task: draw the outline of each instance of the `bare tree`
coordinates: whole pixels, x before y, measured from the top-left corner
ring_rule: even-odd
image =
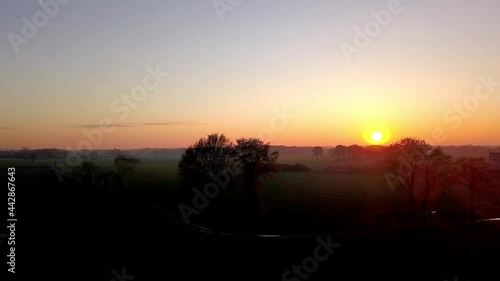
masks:
[[[90,162],[83,162],[81,165],[84,172],[86,178],[89,178],[93,186],[94,184],[95,186],[95,175],[98,170],[97,166],[94,163]]]
[[[241,138],[237,140],[237,144],[235,148],[237,161],[243,178],[245,188],[249,193],[258,217],[260,217],[264,214],[263,197],[262,185],[260,181],[261,178],[271,176],[275,171],[275,163],[279,156],[278,151],[270,152],[270,144],[263,141],[264,140],[253,138]]]
[[[140,160],[134,157],[122,155],[117,155],[114,161],[114,165],[118,171],[118,174],[123,177],[124,181],[124,186],[128,194],[127,181],[127,177],[134,172],[135,167],[140,164]]]
[[[331,156],[332,160],[335,160],[335,149],[333,148],[328,150],[328,154]]]
[[[433,149],[430,153],[426,155],[425,161],[423,166],[424,188],[424,192],[422,202],[422,224],[425,228],[427,220],[428,205],[431,193],[437,188],[444,185],[451,184],[454,172],[454,167],[453,158],[449,155],[445,154],[441,146]]]
[[[227,172],[231,175],[239,175],[243,182],[244,189],[248,192],[250,204],[259,218],[264,213],[261,178],[269,176],[275,172],[275,163],[278,157],[278,152],[270,152],[270,145],[262,140],[254,138],[238,138],[236,146],[228,139],[223,135],[213,134],[205,138],[200,139],[197,143],[186,150],[178,164],[181,181],[182,185],[190,188],[197,187],[210,181],[211,175],[223,172]]]
[[[417,176],[428,156],[432,148],[425,141],[413,138],[404,138],[399,141],[390,145],[387,152],[385,162],[385,167],[387,171],[395,176],[399,181],[401,187],[408,193],[409,197],[410,211],[412,226],[415,226],[415,201],[414,196]]]
[[[233,171],[235,168],[235,155],[234,146],[229,139],[222,134],[211,134],[206,138],[202,138],[195,143],[194,145],[187,148],[178,164],[180,180],[181,179],[181,186],[192,188],[205,184],[210,180],[210,175],[219,173],[225,171]]]
[[[470,222],[473,223],[475,222],[475,193],[478,186],[486,180],[488,173],[488,166],[484,158],[467,158],[463,157],[457,160],[458,168],[458,176],[460,180],[460,183],[468,189],[470,193],[469,208]]]

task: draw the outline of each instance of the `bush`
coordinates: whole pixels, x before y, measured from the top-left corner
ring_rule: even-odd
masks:
[[[311,171],[311,169],[305,165],[299,164],[298,163],[293,165],[276,163],[275,166],[276,171],[279,172],[307,172]]]

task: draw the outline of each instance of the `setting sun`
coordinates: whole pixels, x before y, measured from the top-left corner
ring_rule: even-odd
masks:
[[[383,134],[380,132],[376,131],[371,134],[371,140],[372,140],[377,143],[379,143],[383,138]]]
[[[372,122],[371,124],[367,125],[363,131],[363,137],[366,142],[371,145],[383,145],[387,143],[391,140],[392,134],[390,129],[381,122]]]

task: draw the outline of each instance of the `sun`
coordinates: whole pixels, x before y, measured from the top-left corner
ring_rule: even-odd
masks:
[[[381,142],[384,137],[382,133],[378,131],[373,131],[375,132],[372,132],[371,136],[371,140],[376,143],[377,143]]]
[[[392,136],[391,132],[388,128],[388,127],[383,124],[377,123],[367,125],[363,131],[363,137],[366,142],[371,145],[383,145],[390,141],[390,140]]]

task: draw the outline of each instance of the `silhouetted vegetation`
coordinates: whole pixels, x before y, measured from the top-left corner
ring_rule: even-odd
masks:
[[[386,170],[397,178],[399,186],[407,192],[409,196],[410,210],[412,225],[414,225],[415,209],[415,201],[414,197],[417,178],[421,172],[428,155],[432,148],[425,141],[412,138],[405,138],[389,146],[385,161]]]
[[[469,205],[469,214],[471,223],[475,223],[475,196],[476,190],[480,185],[480,184],[485,182],[488,175],[488,168],[487,164],[483,158],[465,158],[463,157],[457,160],[458,166],[458,174],[459,183],[464,186],[468,189],[470,194]]]
[[[96,165],[94,163],[90,162],[83,162],[81,165],[83,170],[85,174],[85,179],[93,185],[95,185],[95,175],[98,171],[98,169]]]
[[[274,163],[275,170],[278,172],[307,172],[311,171],[311,169],[305,165],[301,164],[297,164],[299,163],[292,165],[288,164],[284,164],[276,163],[275,165]]]
[[[443,148],[439,147],[433,148],[424,141],[412,138],[404,138],[390,146],[387,150],[384,162],[386,177],[394,179],[393,183],[403,190],[407,192],[409,199],[410,212],[412,225],[414,226],[415,204],[415,191],[421,190],[421,200],[422,226],[426,226],[429,202],[436,189],[441,189],[452,188],[458,185],[466,187],[469,192],[469,219],[472,224],[476,219],[474,210],[475,202],[475,193],[478,187],[487,180],[488,174],[488,166],[484,158],[468,157],[461,157],[454,161],[452,156],[445,153]]]
[[[347,147],[343,145],[337,145],[334,150],[334,159],[339,160],[345,160],[347,157]]]
[[[317,146],[312,149],[313,156],[315,156],[318,161],[318,156],[323,156],[324,152],[324,149],[322,148],[323,147]]]
[[[424,194],[422,200],[422,225],[425,227],[427,221],[428,209],[428,204],[431,194],[436,188],[441,187],[451,186],[454,175],[454,168],[453,158],[445,153],[441,147],[436,147],[428,154],[426,156],[423,166],[424,188]]]
[[[181,185],[190,188],[198,187],[210,181],[210,176],[225,171],[232,173],[236,170],[236,152],[232,142],[222,134],[211,134],[206,138],[202,138],[192,146],[188,147],[182,155],[181,159],[178,164],[178,168]]]
[[[248,193],[253,206],[257,207],[255,210],[257,216],[260,217],[264,214],[263,197],[261,178],[262,178],[272,175],[275,171],[274,165],[280,154],[276,151],[272,152],[270,150],[270,145],[259,139],[253,138],[241,138],[237,140],[237,144],[235,148],[237,163],[241,177],[242,177],[244,186]]]
[[[134,172],[135,167],[140,164],[140,160],[134,157],[122,155],[118,155],[115,159],[114,161],[114,165],[117,170],[119,175],[123,178],[125,190],[128,192],[127,183],[127,177]]]
[[[202,138],[195,144],[187,149],[182,156],[178,164],[180,180],[182,186],[192,188],[199,188],[203,185],[209,182],[211,177],[220,173],[226,173],[234,180],[236,175],[242,180],[244,190],[246,190],[248,197],[258,216],[263,215],[263,200],[261,179],[271,175],[275,172],[275,163],[280,153],[270,151],[270,145],[262,140],[254,138],[240,138],[235,145],[223,135],[215,134],[211,134],[206,138]]]

